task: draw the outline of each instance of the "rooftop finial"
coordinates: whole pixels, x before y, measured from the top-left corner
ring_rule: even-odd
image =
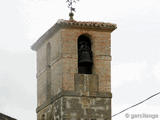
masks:
[[[70,15],[70,20],[73,20],[73,16],[74,16],[73,12],[75,12],[75,8],[73,8],[73,3],[75,3],[80,0],[68,0],[66,1],[68,4],[68,8],[70,8],[70,10],[69,17]]]

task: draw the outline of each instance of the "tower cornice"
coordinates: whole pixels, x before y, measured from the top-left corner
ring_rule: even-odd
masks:
[[[70,28],[85,29],[100,30],[112,32],[113,31],[117,28],[117,25],[112,23],[99,22],[85,21],[81,21],[69,20],[65,20],[61,19],[59,20],[45,33],[31,46],[32,50],[37,50],[41,45],[42,44],[49,38],[53,35],[59,30],[63,28]]]

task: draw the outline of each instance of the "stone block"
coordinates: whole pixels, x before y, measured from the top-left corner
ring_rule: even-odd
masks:
[[[74,74],[75,91],[76,91],[82,95],[82,96],[85,95],[90,96],[88,95],[92,96],[96,95],[98,91],[98,85],[99,87],[98,82],[98,75],[90,74]]]

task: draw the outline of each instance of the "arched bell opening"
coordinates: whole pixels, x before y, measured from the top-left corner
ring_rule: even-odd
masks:
[[[91,45],[91,41],[89,37],[85,35],[81,35],[80,37],[79,35],[78,42],[78,73],[81,74],[92,74],[92,67],[93,63],[92,54]]]

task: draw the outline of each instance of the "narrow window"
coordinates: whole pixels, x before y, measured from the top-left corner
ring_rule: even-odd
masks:
[[[84,35],[81,35],[78,39],[78,73],[81,74],[92,74],[92,66],[93,62],[92,57],[91,44],[91,40],[89,39],[90,38]]]

